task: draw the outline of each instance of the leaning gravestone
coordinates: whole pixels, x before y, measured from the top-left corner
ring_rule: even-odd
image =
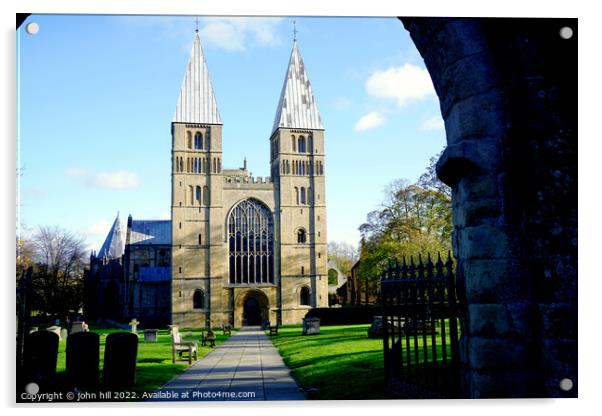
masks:
[[[373,318],[373,322],[368,330],[368,337],[371,338],[382,338],[384,335],[384,328],[382,316],[374,316]]]
[[[76,321],[72,323],[70,334],[72,334],[85,331],[84,330],[84,328],[85,322],[81,321]]]
[[[45,329],[48,331],[50,331],[56,333],[59,337],[60,339],[61,333],[61,327],[59,326],[52,326]]]
[[[92,390],[98,387],[99,377],[99,335],[92,332],[81,332],[70,335],[67,340],[66,355],[66,371],[67,379],[71,386],[84,390]]]
[[[117,332],[108,335],[106,339],[104,359],[103,380],[106,388],[125,388],[132,387],[135,381],[136,363],[138,343],[138,335],[126,332]]]
[[[55,332],[47,331],[38,331],[27,335],[24,347],[24,383],[36,382],[42,388],[47,387],[52,381],[55,378],[59,343],[59,337]]]

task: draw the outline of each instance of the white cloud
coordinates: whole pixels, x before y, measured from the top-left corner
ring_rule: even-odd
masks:
[[[83,229],[82,233],[89,237],[102,236],[106,236],[108,233],[113,223],[105,219],[103,219]]]
[[[277,45],[281,42],[277,35],[276,30],[277,26],[282,19],[278,18],[229,17],[231,18],[213,18],[203,19],[204,24],[199,31],[203,44],[212,45],[231,51],[241,51],[246,49],[248,43],[251,42],[263,46],[272,46]]]
[[[127,171],[118,171],[114,172],[105,172],[97,174],[90,182],[90,184],[97,187],[121,190],[135,188],[140,185],[140,181],[136,173]]]
[[[281,41],[277,34],[277,27],[283,19],[278,17],[205,17],[199,19],[199,31],[203,46],[212,46],[231,51],[243,51],[251,44],[262,46],[270,46],[279,45]],[[157,34],[168,39],[183,39],[183,51],[189,52],[196,18],[192,16],[183,17],[175,16],[121,16],[116,18],[124,24],[129,25],[135,28],[140,26],[157,28]]]
[[[380,113],[376,111],[368,113],[360,118],[355,126],[356,131],[361,131],[377,127],[381,125],[385,122],[385,117]]]
[[[443,119],[442,119],[440,115],[438,115],[429,118],[425,120],[420,124],[419,129],[419,130],[424,131],[431,131],[442,130],[445,128]]]
[[[419,100],[432,95],[436,94],[429,74],[427,70],[411,64],[406,64],[400,67],[391,67],[385,70],[374,72],[367,80],[365,86],[366,92],[371,96],[376,98],[395,99],[399,107],[403,106],[411,100]]]

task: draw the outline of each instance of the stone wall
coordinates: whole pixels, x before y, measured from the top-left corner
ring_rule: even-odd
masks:
[[[424,59],[439,97],[446,130],[448,146],[437,166],[438,175],[453,189],[453,246],[458,265],[459,294],[463,302],[461,349],[464,388],[468,397],[577,397],[577,19],[479,19],[457,18],[401,18]],[[573,380],[574,388],[567,393],[559,388],[559,381],[565,378]],[[563,26],[570,26],[575,34],[571,40],[561,38],[559,32]]]

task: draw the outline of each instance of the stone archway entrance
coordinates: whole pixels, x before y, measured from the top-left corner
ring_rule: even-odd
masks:
[[[250,326],[256,326],[261,324],[261,311],[259,302],[256,298],[251,296],[246,298],[243,305],[243,322]]]
[[[238,296],[235,305],[235,326],[257,326],[261,325],[263,321],[269,319],[269,302],[267,296],[263,291],[256,289],[251,289],[243,292]]]
[[[453,247],[457,262],[459,294],[465,304],[461,318],[461,357],[464,389],[468,397],[577,397],[577,388],[564,392],[557,381],[566,378],[577,381],[577,332],[568,329],[577,325],[577,39],[562,39],[558,32],[565,26],[577,29],[577,19],[496,19],[402,17],[402,21],[423,58],[440,101],[448,145],[437,165],[438,177],[452,188],[454,234]]]

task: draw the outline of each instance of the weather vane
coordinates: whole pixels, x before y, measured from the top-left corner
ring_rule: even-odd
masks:
[[[195,31],[197,33],[199,32],[198,25],[199,22],[198,15],[195,19],[196,28]]]
[[[296,26],[296,22],[297,21],[293,20],[293,36],[294,34],[293,40],[296,41],[296,35],[298,31],[297,32]]]

